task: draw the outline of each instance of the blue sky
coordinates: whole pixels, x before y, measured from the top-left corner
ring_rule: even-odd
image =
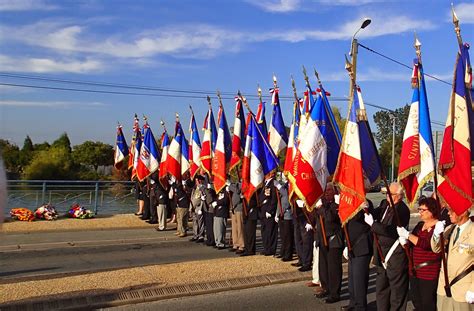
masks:
[[[422,44],[422,55],[425,71],[451,83],[458,42],[451,22],[449,1],[304,0],[225,0],[95,1],[0,0],[0,71],[20,75],[37,76],[56,79],[157,87],[184,90],[205,90],[213,97],[215,90],[234,94],[239,89],[246,95],[256,95],[257,83],[261,85],[265,96],[272,85],[272,73],[278,77],[281,95],[292,95],[290,76],[294,75],[299,93],[303,91],[304,83],[301,66],[305,65],[309,72],[317,69],[325,87],[332,95],[329,100],[346,115],[347,101],[330,100],[347,96],[349,84],[344,67],[344,54],[350,50],[350,39],[365,17],[372,18],[372,24],[358,34],[359,42],[411,66],[415,53],[413,46],[415,30]],[[193,105],[198,125],[202,124],[207,105],[206,98],[178,98],[172,95],[164,97],[103,94],[0,86],[0,138],[11,140],[21,146],[27,133],[35,143],[53,140],[66,131],[74,145],[90,139],[114,144],[116,122],[121,121],[129,142],[134,113],[146,114],[157,137],[161,131],[159,120],[164,119],[169,130],[173,128],[174,114],[178,112],[186,128],[189,122],[189,105]],[[410,82],[411,71],[360,48],[358,58],[358,80],[366,102],[389,108],[398,108],[410,102],[412,94]],[[427,86],[432,119],[445,123],[451,86],[428,79]],[[464,41],[473,43],[474,3],[468,2],[455,2]],[[35,85],[64,88],[95,89],[99,87],[14,78],[2,76],[0,83]],[[234,102],[229,94],[224,102],[229,125],[233,123]],[[291,122],[291,101],[281,102],[285,123]],[[144,90],[100,87],[108,91],[151,93]],[[249,102],[255,108],[258,100],[249,97]],[[311,84],[316,87],[315,75],[310,74]],[[266,120],[270,120],[270,108],[268,104]],[[369,116],[378,110],[368,107]],[[213,99],[215,114],[218,100]],[[442,130],[441,126],[434,126],[432,130]]]

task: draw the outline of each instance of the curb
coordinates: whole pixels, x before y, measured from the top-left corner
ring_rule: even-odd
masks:
[[[307,280],[311,278],[311,271],[305,272],[288,272],[225,280],[164,287],[150,287],[137,290],[130,290],[83,297],[50,299],[52,298],[35,299],[24,303],[9,303],[0,305],[0,309],[5,311],[16,310],[33,310],[37,311],[46,310],[64,310],[93,309],[141,303],[181,297],[199,295],[264,286]]]

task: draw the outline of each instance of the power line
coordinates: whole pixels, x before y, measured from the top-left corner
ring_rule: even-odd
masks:
[[[401,66],[409,69],[412,70],[412,67],[408,66],[408,65],[403,63],[388,56],[374,50],[360,43],[358,43],[358,45],[371,52],[399,65],[401,65]],[[424,71],[424,75],[429,77],[433,79],[448,85],[452,86],[452,84],[435,76],[428,74],[425,72]]]

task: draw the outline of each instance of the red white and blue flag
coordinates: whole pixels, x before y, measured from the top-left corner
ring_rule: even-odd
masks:
[[[200,157],[201,153],[201,144],[197,127],[194,115],[192,112],[189,130],[190,132],[189,151],[188,155],[190,166],[190,174],[191,178],[194,178],[199,169],[201,165]]]
[[[204,121],[203,131],[204,131],[202,146],[200,158],[201,162],[201,167],[208,175],[210,178],[212,175],[212,159],[214,155],[215,144],[217,139],[217,132],[213,115],[212,108],[210,105],[209,109]]]
[[[138,162],[138,158],[140,153],[142,141],[142,135],[140,129],[138,116],[136,114],[134,120],[134,121],[132,142],[131,146],[129,150],[129,169],[131,169],[131,180],[133,180],[136,176],[136,171]]]
[[[264,183],[265,177],[277,169],[278,165],[278,159],[273,152],[264,135],[257,124],[255,116],[251,115],[247,130],[246,142],[242,164],[242,192],[248,203],[252,196]]]
[[[230,164],[229,171],[231,171],[235,168],[241,163],[241,159],[243,155],[243,150],[245,146],[245,131],[246,127],[245,123],[245,118],[241,99],[237,95],[235,98],[236,103],[235,114],[235,118],[233,131],[232,144],[232,154]]]
[[[439,198],[446,203],[456,214],[460,215],[474,205],[473,196],[472,168],[471,167],[474,156],[473,144],[474,118],[472,104],[472,69],[468,51],[469,47],[468,43],[461,46],[457,56],[452,93],[449,108],[445,131],[438,166],[438,170],[440,175],[438,189]]]
[[[218,193],[226,186],[227,175],[229,168],[232,152],[231,138],[225,115],[224,109],[221,103],[219,108],[218,117],[218,121],[219,125],[216,144],[213,160],[213,166],[212,171],[215,191]]]
[[[361,150],[366,147],[362,145],[360,137],[361,132],[360,129],[361,125],[359,122],[360,109],[357,92],[354,88],[354,94],[352,103],[349,111],[349,115],[345,126],[343,139],[334,179],[335,183],[339,186],[340,191],[339,216],[343,225],[349,220],[362,208],[365,201],[365,195],[364,178],[362,160],[362,154]]]
[[[435,162],[428,103],[422,63],[415,58],[412,79],[412,85],[414,90],[407,123],[404,134],[400,160],[398,178],[405,190],[407,200],[411,207],[416,203],[421,189],[426,183],[432,179],[435,171]]]
[[[122,168],[125,157],[127,156],[129,152],[127,144],[125,138],[123,134],[122,127],[123,126],[119,125],[117,127],[117,133],[115,149],[114,160],[114,167],[118,170]]]
[[[167,169],[168,151],[170,143],[169,137],[167,132],[166,129],[165,129],[161,137],[161,158],[159,168],[159,179],[162,186],[166,189],[169,187]]]
[[[180,124],[179,120],[176,120],[175,135],[170,145],[168,150],[167,165],[168,174],[172,175],[179,183],[182,179],[182,169],[183,153],[182,155],[183,143],[187,146],[187,142],[185,140],[184,133]],[[185,154],[188,156],[188,153]],[[189,167],[189,161],[188,164]]]
[[[288,137],[282,115],[281,110],[279,99],[279,88],[276,87],[269,90],[272,96],[272,101],[273,109],[270,128],[268,135],[268,140],[271,147],[273,151],[277,156],[287,148],[288,144]]]
[[[138,177],[139,181],[143,180],[157,170],[158,170],[159,166],[160,153],[151,129],[146,120],[143,127],[144,131],[144,137],[143,142],[141,145],[136,172]]]
[[[260,130],[264,136],[268,139],[268,132],[265,115],[266,110],[265,107],[265,102],[260,102],[258,106],[257,113],[255,117],[255,118]]]

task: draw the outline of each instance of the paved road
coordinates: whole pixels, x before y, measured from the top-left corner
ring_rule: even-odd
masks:
[[[211,247],[207,247],[200,244],[188,242],[189,238],[178,238],[174,235],[175,231],[157,232],[153,228],[148,229],[116,230],[77,232],[65,232],[26,234],[3,234],[0,246],[0,282],[10,282],[14,279],[37,278],[46,278],[51,275],[71,273],[80,273],[121,268],[209,259],[231,257],[236,255],[225,250],[219,251]]]
[[[343,283],[342,296],[343,301],[335,304],[326,304],[321,300],[316,298],[313,294],[313,290],[305,286],[305,282],[289,283],[255,288],[223,292],[219,293],[188,297],[184,297],[153,302],[110,308],[106,310],[122,311],[139,310],[158,310],[162,311],[189,310],[223,310],[227,311],[242,310],[270,310],[274,311],[283,310],[296,310],[300,311],[311,310],[340,310],[340,307],[348,304],[347,281],[346,278]],[[369,284],[369,293],[368,298],[369,306],[368,310],[376,310],[375,299],[375,274],[372,273]],[[407,310],[414,310],[410,302]]]

